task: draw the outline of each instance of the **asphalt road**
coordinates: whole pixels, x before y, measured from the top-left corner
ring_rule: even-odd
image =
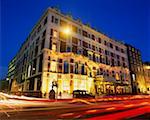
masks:
[[[88,100],[82,100],[78,99],[69,101],[57,102],[44,102],[36,101],[12,100],[6,100],[0,101],[0,120],[46,120],[65,119],[79,119],[100,120],[118,120],[122,119],[127,120],[149,120],[150,118],[150,100],[149,98],[131,99],[119,100],[115,101],[111,99],[112,97],[107,101],[98,101],[92,100],[86,99]]]

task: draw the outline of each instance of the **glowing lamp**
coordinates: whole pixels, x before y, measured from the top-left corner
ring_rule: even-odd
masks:
[[[65,33],[63,34],[69,35],[71,33],[71,29],[69,27],[65,27],[67,28],[64,28],[63,32]]]

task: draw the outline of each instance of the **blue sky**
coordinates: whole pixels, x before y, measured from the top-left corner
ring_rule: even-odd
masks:
[[[45,10],[49,7],[54,6],[58,6],[63,12],[72,14],[74,18],[79,18],[85,23],[90,23],[94,27],[102,31],[107,34],[111,37],[125,42],[133,45],[141,50],[142,57],[143,61],[150,61],[150,6],[150,0],[1,0],[1,17],[0,46],[0,78],[4,77],[7,72],[7,67],[9,62],[16,54],[19,48],[31,30],[34,25]]]

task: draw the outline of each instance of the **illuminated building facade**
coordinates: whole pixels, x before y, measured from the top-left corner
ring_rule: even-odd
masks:
[[[129,66],[131,78],[132,90],[133,94],[142,93],[146,93],[146,86],[144,76],[143,66],[142,63],[141,54],[139,50],[131,45],[127,44],[126,43],[128,56]]]
[[[23,92],[35,92],[42,91],[42,97],[48,97],[49,91],[53,88],[57,94],[62,93],[62,97],[68,96],[72,96],[73,90],[85,90],[91,93],[96,95],[107,94],[126,94],[131,93],[131,86],[127,52],[127,47],[122,43],[114,40],[92,28],[84,24],[78,20],[74,20],[71,16],[65,15],[55,9],[49,8],[47,10],[33,29],[27,39],[23,44],[20,49],[17,55],[16,68],[16,80],[19,86],[19,90]]]
[[[145,81],[146,83],[147,93],[150,94],[150,62],[146,62],[143,64],[144,72]]]

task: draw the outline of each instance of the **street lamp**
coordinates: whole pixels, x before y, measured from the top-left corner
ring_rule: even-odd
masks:
[[[71,30],[70,27],[66,27],[63,29],[63,33],[67,35],[71,34]]]

